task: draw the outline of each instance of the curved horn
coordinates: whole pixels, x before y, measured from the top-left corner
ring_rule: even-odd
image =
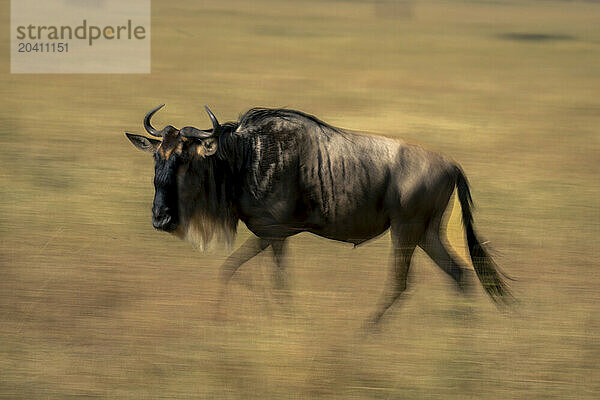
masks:
[[[166,104],[162,104],[154,109],[147,113],[144,119],[144,126],[147,132],[153,136],[158,137],[162,137],[162,132],[157,130],[151,125],[150,121],[153,115],[165,105]]]
[[[188,138],[205,139],[212,136],[212,131],[210,130],[200,130],[196,128],[192,127],[185,127],[180,130],[180,134],[185,137]]]
[[[219,135],[221,130],[221,126],[215,116],[207,106],[206,105],[204,106],[212,122],[213,126],[213,131],[212,135],[214,136],[218,136]]]

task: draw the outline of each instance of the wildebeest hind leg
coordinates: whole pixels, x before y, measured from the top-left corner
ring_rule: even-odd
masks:
[[[461,266],[461,262],[457,261],[457,257],[447,243],[441,237],[442,231],[440,228],[441,222],[441,218],[435,218],[429,226],[422,240],[419,245],[437,265],[455,281],[461,291],[466,291],[468,287],[466,278],[467,269]]]
[[[409,268],[412,257],[417,244],[420,240],[424,230],[422,223],[410,223],[396,224],[392,223],[392,243],[394,247],[393,254],[393,266],[389,284],[385,291],[376,313],[369,321],[372,324],[377,324],[385,313],[396,301],[406,289]]]

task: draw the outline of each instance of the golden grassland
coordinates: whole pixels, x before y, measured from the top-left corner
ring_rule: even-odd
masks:
[[[415,1],[400,5],[387,1],[152,1],[152,75],[9,75],[9,58],[1,58],[0,163],[0,399],[274,398],[493,399],[594,399],[600,394],[599,146],[600,108],[600,5],[592,2],[530,1]],[[229,290],[225,322],[213,319],[218,291],[218,268],[226,253],[202,254],[150,226],[153,161],[127,143],[123,131],[142,132],[141,119],[150,108],[167,102],[155,124],[210,126],[201,106],[207,103],[223,122],[254,106],[286,106],[312,113],[337,126],[403,138],[443,152],[460,162],[470,179],[476,204],[476,226],[497,251],[501,267],[518,280],[511,284],[520,304],[506,313],[495,308],[478,285],[472,296],[460,296],[446,276],[419,250],[415,255],[407,295],[375,334],[362,335],[360,327],[382,293],[389,267],[389,237],[356,248],[302,233],[290,240],[290,272],[294,304],[284,308],[272,296],[270,251],[246,264]],[[455,205],[448,231],[453,246],[464,255],[464,244]],[[9,55],[8,29],[1,31],[0,50]],[[9,25],[9,1],[0,2],[5,27]],[[250,234],[241,225],[238,243]]]

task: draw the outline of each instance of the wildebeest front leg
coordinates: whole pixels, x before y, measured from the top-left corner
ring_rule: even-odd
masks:
[[[268,247],[270,243],[269,241],[256,237],[251,237],[229,256],[221,268],[221,292],[218,305],[218,315],[221,315],[221,308],[227,294],[228,283],[237,270],[246,262],[260,253]]]
[[[221,268],[221,281],[225,286],[238,269],[246,262],[257,255],[268,247],[270,243],[267,240],[256,237],[251,237],[242,244],[242,245],[229,256]]]
[[[290,305],[291,295],[288,285],[286,251],[287,252],[286,240],[285,238],[271,241],[271,245],[275,260],[276,266],[273,272],[273,280],[275,295],[286,303],[286,305]]]

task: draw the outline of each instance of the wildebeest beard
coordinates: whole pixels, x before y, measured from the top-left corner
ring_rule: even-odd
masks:
[[[199,158],[180,168],[178,172],[178,189],[179,225],[174,234],[180,238],[189,242],[195,247],[203,251],[211,250],[223,246],[229,251],[233,246],[237,228],[238,219],[233,208],[231,182],[228,183],[228,166],[216,156],[207,158]]]

